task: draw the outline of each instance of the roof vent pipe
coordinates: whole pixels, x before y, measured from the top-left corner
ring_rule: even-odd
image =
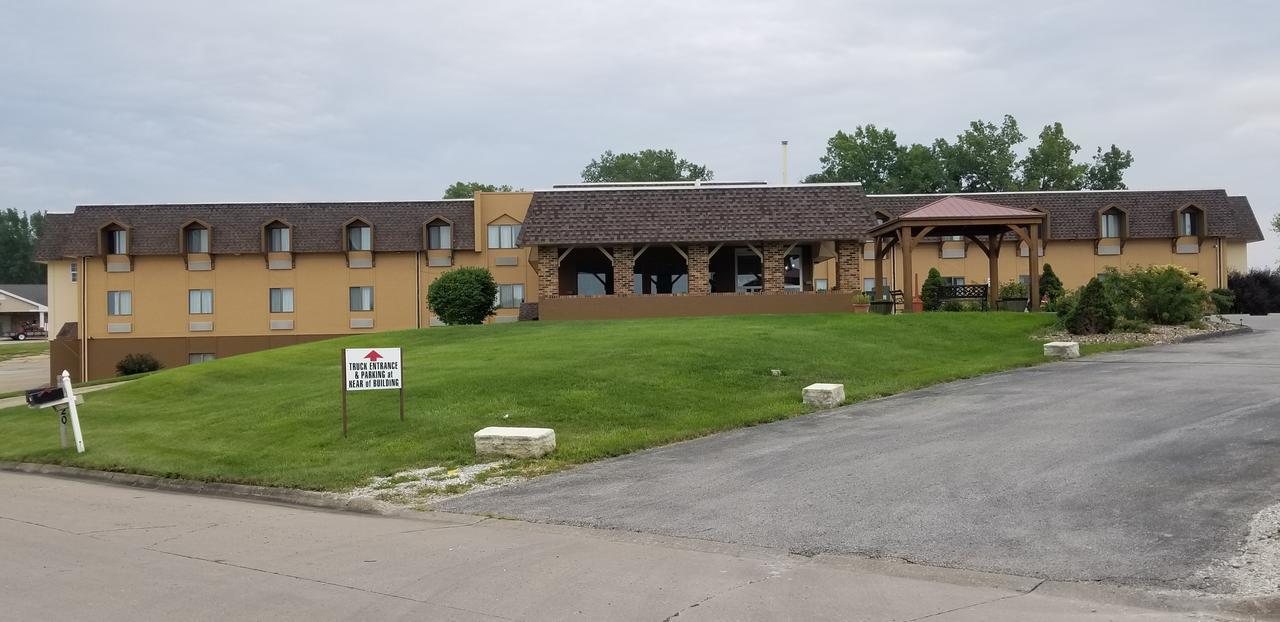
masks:
[[[782,160],[782,185],[788,185],[788,140],[781,140]]]

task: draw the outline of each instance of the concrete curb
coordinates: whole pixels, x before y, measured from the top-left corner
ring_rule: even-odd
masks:
[[[333,493],[261,486],[177,479],[127,473],[103,471],[58,465],[5,461],[0,461],[0,471],[7,471],[84,480],[154,490],[235,498],[245,500],[286,504],[313,508],[391,516],[401,514],[401,508],[367,497],[354,497]]]

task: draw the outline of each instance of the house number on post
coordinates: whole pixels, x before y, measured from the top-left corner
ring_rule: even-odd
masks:
[[[343,367],[342,414],[343,436],[346,437],[348,432],[347,393],[353,391],[382,390],[398,390],[400,394],[399,405],[401,422],[404,420],[404,389],[403,385],[401,348],[348,348],[343,350],[342,362]]]

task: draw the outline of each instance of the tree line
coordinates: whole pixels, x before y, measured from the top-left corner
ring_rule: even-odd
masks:
[[[1127,189],[1123,177],[1134,161],[1132,153],[1113,144],[1107,149],[1098,146],[1088,162],[1076,159],[1082,147],[1067,136],[1060,121],[1042,127],[1036,142],[1020,154],[1026,139],[1014,117],[1005,114],[999,124],[976,119],[952,140],[937,138],[931,142],[904,144],[893,130],[871,124],[856,126],[852,132],[838,131],[827,141],[826,152],[819,158],[820,170],[803,178],[805,183],[860,182],[868,193],[935,193],[1034,190]],[[608,150],[589,162],[581,172],[582,182],[644,182],[712,180],[715,173],[707,166],[684,159],[671,149],[646,149],[631,153],[618,153]],[[469,198],[474,191],[507,190],[511,187],[460,181],[449,187],[444,198]]]
[[[47,278],[45,267],[34,261],[35,245],[43,230],[45,216],[44,212],[33,212],[29,215],[12,208],[0,212],[0,283],[11,284],[44,284]]]

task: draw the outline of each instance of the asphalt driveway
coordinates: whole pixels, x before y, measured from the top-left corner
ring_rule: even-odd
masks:
[[[794,419],[730,432],[597,463],[515,486],[460,497],[442,504],[442,509],[774,547],[807,554],[827,552],[896,557],[920,563],[1067,580],[1099,580],[1200,588],[1200,568],[1233,555],[1255,512],[1280,501],[1280,317],[1257,321],[1254,334],[1099,356],[963,381]]]

